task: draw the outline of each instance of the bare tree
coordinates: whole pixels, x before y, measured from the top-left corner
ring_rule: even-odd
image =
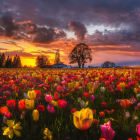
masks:
[[[70,64],[77,63],[78,63],[79,68],[81,68],[81,65],[83,69],[84,68],[84,64],[88,62],[86,61],[89,60],[91,62],[92,61],[91,50],[86,44],[82,43],[78,44],[77,44],[71,52],[69,56],[70,62]]]

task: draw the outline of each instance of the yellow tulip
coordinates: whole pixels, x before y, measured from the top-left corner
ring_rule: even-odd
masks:
[[[73,120],[75,127],[81,130],[86,130],[91,126],[93,119],[93,113],[91,109],[88,108],[84,109],[84,108],[79,111],[74,112],[73,115]]]
[[[137,88],[134,88],[134,93],[137,94]]]
[[[47,128],[45,128],[45,130],[43,132],[45,136],[44,135],[44,139],[47,139],[52,140],[53,139],[52,132]]]
[[[53,100],[49,103],[52,104],[56,107],[58,107],[58,102]]]
[[[73,89],[74,85],[74,83],[72,82],[70,83],[68,83],[68,89]]]
[[[125,88],[125,83],[123,82],[121,83],[120,84],[121,88]]]
[[[90,81],[87,85],[88,89],[94,88],[93,87],[93,85]]]
[[[75,85],[78,86],[79,86],[79,82],[75,82]]]
[[[99,81],[99,77],[95,77],[95,81]]]
[[[38,121],[39,119],[39,113],[37,109],[35,109],[32,114],[33,118],[34,121]]]
[[[91,73],[88,73],[87,76],[89,79],[91,77]]]
[[[34,100],[31,100],[25,99],[25,106],[28,110],[32,110],[34,107]]]
[[[31,100],[36,98],[36,93],[33,89],[33,91],[28,91],[28,96]]]

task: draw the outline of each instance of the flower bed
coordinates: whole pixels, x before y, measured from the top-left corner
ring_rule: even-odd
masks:
[[[0,140],[12,139],[13,140],[41,140],[45,139],[50,140],[116,140],[132,140],[139,139],[140,133],[140,123],[139,125],[140,117],[140,88],[139,83],[140,71],[138,68],[128,69],[120,69],[122,68],[114,69],[32,69],[26,68],[24,69],[1,69],[0,72]]]

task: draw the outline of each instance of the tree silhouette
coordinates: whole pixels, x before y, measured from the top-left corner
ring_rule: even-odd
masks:
[[[69,56],[70,62],[70,64],[77,63],[78,63],[79,68],[81,68],[81,65],[83,69],[84,68],[84,64],[88,62],[86,61],[89,60],[91,62],[92,61],[91,50],[86,44],[82,43],[78,44],[77,44],[71,52]]]
[[[105,62],[100,66],[103,68],[115,67],[115,63],[107,61]]]
[[[42,55],[40,57],[39,55],[36,59],[36,63],[37,67],[41,67],[45,65],[49,65],[50,64],[49,60],[46,56]]]
[[[22,67],[20,56],[18,54],[17,59],[17,67]]]
[[[0,54],[0,67],[4,67],[5,65],[5,54],[3,52],[1,56]]]
[[[59,64],[60,62],[60,58],[59,49],[57,49],[55,56],[55,61],[54,62],[55,64]]]

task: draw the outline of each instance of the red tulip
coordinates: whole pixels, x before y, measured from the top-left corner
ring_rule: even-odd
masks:
[[[15,105],[15,100],[10,100],[6,101],[8,107],[10,108],[14,108],[16,104]]]
[[[89,99],[91,95],[89,93],[85,92],[84,93],[84,97],[87,99]]]
[[[25,104],[25,100],[20,100],[18,103],[18,108],[20,111],[24,111],[26,109]]]
[[[76,111],[78,110],[76,108],[72,108],[71,111],[72,114]]]
[[[107,109],[108,108],[108,104],[104,102],[103,103],[102,101],[101,106],[103,109]]]
[[[59,99],[59,95],[58,92],[55,92],[54,95],[54,99],[57,100]]]
[[[36,93],[36,98],[39,98],[41,95],[41,90],[34,90]]]
[[[62,99],[63,100],[58,100],[58,107],[61,108],[66,108],[67,106],[67,102],[66,101]]]
[[[93,119],[93,124],[96,125],[100,122],[100,120],[98,121],[97,119]]]
[[[45,109],[43,105],[37,105],[37,108],[38,112],[43,112]]]
[[[20,83],[19,85],[21,89],[24,89],[25,85],[24,83]]]
[[[94,116],[95,113],[96,115],[96,110],[92,110]]]

